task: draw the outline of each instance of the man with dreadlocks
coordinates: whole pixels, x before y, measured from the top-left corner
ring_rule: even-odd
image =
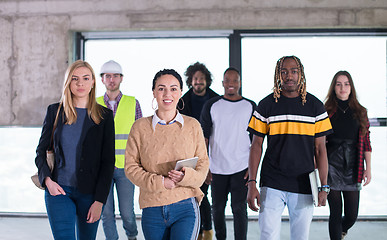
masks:
[[[306,92],[306,84],[303,66],[300,60],[294,56],[285,56],[278,60],[275,73],[273,93],[261,100],[250,121],[248,130],[254,135],[250,153],[248,170],[249,174],[247,203],[253,211],[260,211],[259,218],[259,223],[261,235],[261,240],[276,240],[280,238],[281,216],[286,205],[288,209],[290,222],[291,240],[301,240],[308,239],[310,225],[313,215],[313,202],[308,174],[313,171],[316,164],[319,171],[322,187],[318,197],[318,206],[325,206],[329,187],[327,183],[328,164],[325,143],[325,137],[332,132],[331,124],[322,102],[312,95]],[[263,160],[260,176],[260,193],[256,186],[257,172],[262,153],[262,144],[266,134],[268,138],[266,153]]]

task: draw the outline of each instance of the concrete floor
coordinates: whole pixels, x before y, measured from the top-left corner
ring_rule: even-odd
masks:
[[[53,239],[51,233],[49,223],[47,217],[25,216],[4,216],[0,216],[0,240],[23,240],[27,239],[32,240],[48,240]],[[387,222],[385,218],[378,220],[379,219],[365,220],[366,219],[359,220],[349,232],[346,239],[351,240],[362,240],[387,239]],[[326,220],[314,220],[312,223],[310,233],[310,240],[324,240],[329,239],[328,232],[328,224]],[[257,219],[250,219],[249,221],[248,240],[259,240],[259,229]],[[289,239],[289,221],[283,220],[281,232],[281,239]],[[122,221],[118,218],[117,223],[119,230],[120,239],[126,239],[122,225]],[[232,220],[228,220],[227,223],[229,239],[233,239],[233,231]],[[101,240],[105,239],[101,223],[97,235],[97,240]],[[140,220],[137,220],[139,234],[137,239],[140,240],[144,239],[141,229],[141,224]]]

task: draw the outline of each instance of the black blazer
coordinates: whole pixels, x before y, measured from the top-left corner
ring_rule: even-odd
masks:
[[[102,106],[103,110],[103,118],[98,125],[90,118],[86,116],[83,129],[88,129],[88,131],[82,131],[80,139],[80,144],[78,150],[80,157],[76,164],[77,188],[81,193],[94,195],[94,200],[105,204],[110,188],[114,170],[115,158],[115,143],[114,120],[112,111]],[[51,137],[54,122],[59,105],[59,103],[48,106],[46,116],[43,124],[42,131],[38,146],[36,150],[36,157],[35,162],[38,169],[39,181],[44,187],[44,179],[49,176],[53,181],[57,181],[57,170],[64,166],[65,161],[60,142],[63,127],[64,123],[63,118],[63,108],[61,108],[53,138],[53,146],[55,153],[55,165],[52,174],[50,171],[46,161],[46,150],[50,147]]]

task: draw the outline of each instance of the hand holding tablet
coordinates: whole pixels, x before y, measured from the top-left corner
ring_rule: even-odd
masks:
[[[178,170],[179,171],[184,167],[189,167],[195,169],[197,163],[198,157],[194,157],[192,158],[191,158],[180,160],[176,162],[176,165],[174,170]]]

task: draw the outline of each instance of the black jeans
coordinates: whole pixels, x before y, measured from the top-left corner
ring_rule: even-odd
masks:
[[[342,232],[346,232],[353,226],[356,221],[358,215],[359,201],[360,191],[339,191],[331,190],[328,196],[328,201],[330,210],[329,223],[329,233],[331,240],[340,240]],[[344,216],[342,215],[343,211],[343,206],[342,195],[344,199]]]
[[[204,194],[200,207],[201,223],[200,229],[200,233],[202,233],[203,230],[211,230],[212,228],[212,221],[211,206],[209,202],[207,197],[209,185],[205,183],[203,183],[203,184],[200,188],[201,190]]]
[[[221,240],[226,239],[225,209],[229,193],[231,193],[231,205],[234,221],[234,240],[246,240],[247,234],[247,201],[246,203],[247,192],[246,179],[244,179],[247,169],[231,175],[212,174],[212,178],[211,189],[214,224],[216,239]]]

